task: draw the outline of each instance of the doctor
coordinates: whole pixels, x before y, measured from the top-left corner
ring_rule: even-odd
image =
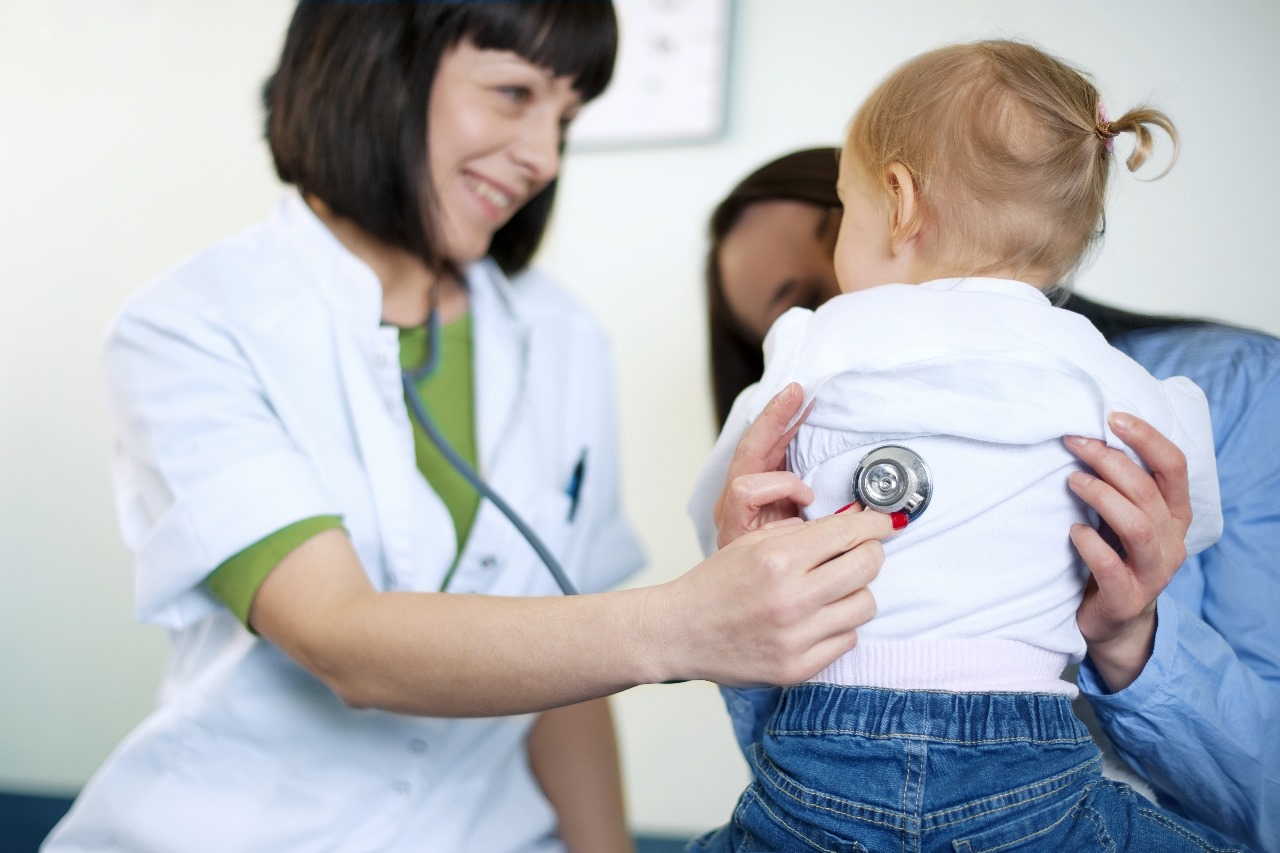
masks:
[[[618,507],[610,362],[603,334],[565,294],[526,267],[550,213],[565,127],[611,77],[617,29],[608,3],[300,4],[265,95],[268,143],[281,179],[294,187],[268,222],[217,244],[164,275],[126,305],[108,334],[105,361],[117,436],[114,475],[123,534],[136,556],[138,618],[170,629],[173,654],[156,709],[112,754],[47,841],[46,850],[278,850],[605,851],[629,849],[606,695],[641,683],[703,678],[732,683],[802,680],[846,650],[874,608],[864,587],[880,566],[885,516],[848,513],[817,524],[781,526],[746,537],[676,580],[654,588],[564,597],[513,526],[455,475],[406,414],[400,369],[421,367],[432,309],[439,318],[440,365],[417,386],[447,437],[538,532],[584,593],[614,586],[640,564],[641,552]],[[743,447],[750,459],[767,458],[798,397],[780,399]]]

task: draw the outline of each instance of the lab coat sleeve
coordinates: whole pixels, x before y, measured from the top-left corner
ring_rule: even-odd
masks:
[[[1262,851],[1280,851],[1280,618],[1280,448],[1274,426],[1280,419],[1280,370],[1251,382],[1234,397],[1242,402],[1234,412],[1230,389],[1207,386],[1218,436],[1218,462],[1224,523],[1222,538],[1180,570],[1185,573],[1199,567],[1158,599],[1156,640],[1153,656],[1138,679],[1123,691],[1108,695],[1095,671],[1082,665],[1079,686],[1121,754],[1174,810],[1203,822]],[[1239,382],[1248,372],[1249,364],[1231,371]]]
[[[341,514],[313,466],[296,447],[275,414],[244,350],[207,305],[194,304],[190,294],[178,288],[169,288],[136,301],[123,312],[107,335],[104,356],[109,402],[117,437],[113,454],[118,510],[126,543],[136,556],[136,607],[138,619],[180,630],[221,606],[202,588],[203,579],[224,560],[274,531],[305,517]]]

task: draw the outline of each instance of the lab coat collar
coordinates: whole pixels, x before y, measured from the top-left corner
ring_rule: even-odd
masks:
[[[501,452],[512,430],[518,427],[518,415],[524,403],[529,384],[532,326],[522,307],[514,286],[493,260],[486,259],[471,265],[466,276],[472,315],[478,459],[483,477],[496,469]]]
[[[531,326],[514,286],[493,260],[484,259],[470,265],[463,273],[469,297],[473,328],[477,439],[481,472],[493,469],[511,431],[515,428],[528,384]],[[363,342],[382,332],[382,288],[371,268],[345,248],[315,214],[295,190],[281,201],[275,215],[308,279],[315,282],[328,302],[336,307],[336,316],[347,321]]]
[[[293,253],[307,280],[319,288],[327,301],[338,309],[337,316],[345,319],[355,327],[366,331],[381,326],[382,300],[381,285],[375,273],[366,263],[350,252],[315,214],[297,191],[291,191],[280,202],[275,210],[274,222],[286,236]]]

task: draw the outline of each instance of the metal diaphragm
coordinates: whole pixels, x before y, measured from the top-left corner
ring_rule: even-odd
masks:
[[[897,445],[884,445],[869,452],[861,460],[853,476],[852,497],[866,507],[885,513],[902,511],[913,521],[925,511],[931,499],[933,484],[929,469],[920,456],[908,448]]]

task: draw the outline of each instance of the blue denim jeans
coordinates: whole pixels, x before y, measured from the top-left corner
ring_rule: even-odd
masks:
[[[977,853],[981,851],[1150,851],[1154,853],[1239,850],[1214,832],[1163,811],[1125,785],[1102,778],[1100,753],[1064,696],[1010,693],[980,694],[888,690],[808,684],[786,689],[749,755],[756,778],[740,799],[730,824],[691,843],[689,851],[865,851]]]

